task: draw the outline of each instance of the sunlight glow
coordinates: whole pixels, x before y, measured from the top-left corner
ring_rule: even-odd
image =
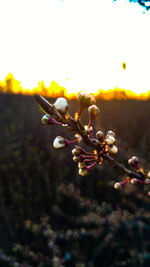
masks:
[[[68,94],[84,90],[88,92],[96,92],[100,89],[106,90],[118,87],[138,93],[148,92],[150,89],[149,68],[150,70],[150,40],[149,35],[150,13],[143,14],[142,10],[139,5],[123,0],[115,2],[108,0],[62,0],[64,1],[56,0],[6,0],[0,2],[0,8],[1,12],[0,21],[0,33],[1,37],[0,50],[0,80],[4,80],[8,73],[12,73],[16,79],[20,81],[23,88],[33,88],[38,86],[38,81],[43,81],[47,88],[54,81],[67,89]],[[126,64],[126,70],[122,66],[124,61]]]

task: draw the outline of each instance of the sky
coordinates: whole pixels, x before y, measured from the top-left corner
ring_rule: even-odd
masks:
[[[44,80],[46,86],[49,86],[51,81],[55,81],[61,85],[67,88],[68,92],[77,92],[81,90],[95,92],[99,89],[107,90],[117,87],[132,91],[139,93],[147,92],[150,88],[150,81],[149,77],[150,69],[150,39],[149,35],[150,15],[150,11],[147,11],[137,3],[126,0],[119,0],[115,1],[109,0],[4,0],[0,0],[0,35],[1,39],[0,44],[0,80],[3,80],[8,73],[12,73],[17,80],[19,80],[24,88],[34,88],[40,81]],[[126,69],[121,68],[124,61],[126,64]]]

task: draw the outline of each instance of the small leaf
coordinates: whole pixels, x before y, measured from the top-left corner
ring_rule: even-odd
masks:
[[[43,111],[48,114],[52,115],[54,111],[54,108],[52,106],[45,98],[40,95],[35,94],[35,98],[39,105],[42,111]]]
[[[42,107],[40,104],[39,107],[40,108],[42,112],[47,113]]]

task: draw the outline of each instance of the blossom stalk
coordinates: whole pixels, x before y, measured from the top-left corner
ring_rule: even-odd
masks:
[[[88,166],[85,167],[86,170],[90,172],[93,167],[97,164],[97,161],[95,161],[92,165]]]
[[[89,163],[93,161],[95,161],[94,157],[93,159],[86,159],[82,161],[85,163]]]
[[[127,183],[134,184],[150,184],[150,170],[146,176],[143,169],[139,167],[139,160],[135,155],[128,160],[128,164],[137,170],[133,171],[129,167],[129,169],[123,164],[118,162],[115,158],[111,157],[110,154],[114,154],[114,155],[118,153],[118,147],[114,145],[116,141],[115,134],[111,129],[105,134],[100,130],[96,133],[94,138],[93,129],[91,125],[94,119],[95,119],[99,116],[100,112],[99,108],[95,104],[95,100],[93,96],[83,92],[81,92],[78,97],[79,107],[79,111],[75,115],[74,119],[69,115],[68,110],[68,104],[66,98],[58,98],[53,105],[46,100],[42,97],[38,95],[35,96],[38,103],[44,112],[46,112],[42,119],[43,124],[49,124],[64,125],[68,128],[75,133],[75,140],[70,141],[62,137],[58,136],[54,139],[53,145],[55,149],[59,149],[78,142],[82,142],[86,145],[90,146],[93,150],[93,153],[86,151],[82,147],[76,146],[72,151],[74,161],[79,163],[79,174],[83,176],[87,175],[96,164],[99,163],[99,165],[103,164],[104,160],[107,161],[115,167],[116,167],[126,174],[127,176],[125,181],[116,183],[114,186],[117,189],[123,188]],[[88,108],[89,121],[88,125],[84,125],[80,120],[81,115],[84,108]],[[87,164],[92,163],[90,166]]]
[[[82,160],[87,159],[94,159],[95,156],[94,155],[92,156],[88,156],[80,154],[80,157]]]

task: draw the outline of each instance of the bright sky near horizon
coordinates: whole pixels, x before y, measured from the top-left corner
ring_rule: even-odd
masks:
[[[38,81],[44,80],[47,87],[53,79],[62,86],[65,86],[69,92],[76,92],[83,90],[94,92],[100,89],[110,89],[118,87],[140,93],[150,91],[150,37],[149,33],[150,19],[150,12],[143,13],[144,9],[136,3],[131,3],[127,0],[119,0],[114,2],[110,0],[9,0],[0,0],[0,9],[1,13],[0,20],[0,80],[3,80],[7,74],[11,72],[17,80],[19,80],[24,88],[33,88],[37,85]],[[126,62],[126,70],[122,70],[122,62]]]

